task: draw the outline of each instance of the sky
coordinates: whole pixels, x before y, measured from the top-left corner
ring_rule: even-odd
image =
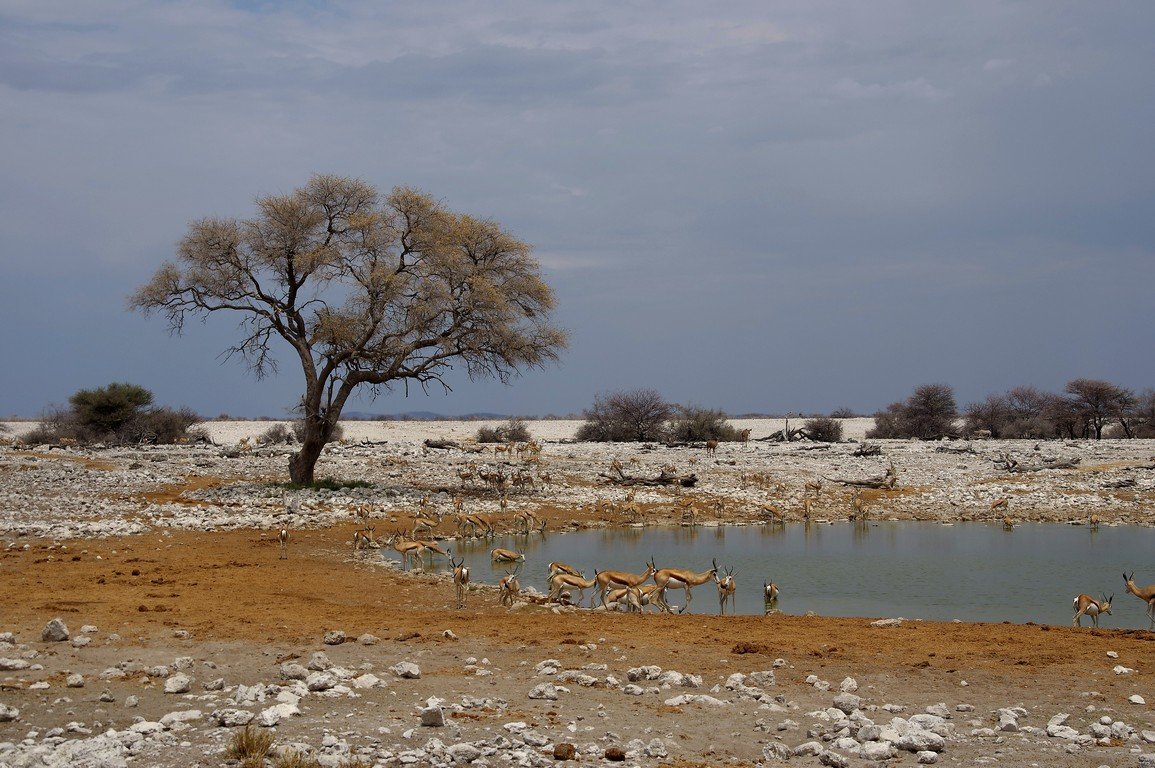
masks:
[[[152,390],[159,404],[191,408],[206,416],[283,417],[304,390],[299,367],[259,381],[239,362],[220,355],[237,337],[237,318],[215,317],[170,336],[163,318],[128,311],[125,298],[173,254],[190,221],[207,216],[251,217],[255,196],[292,191],[318,172],[355,176],[386,190],[403,184],[431,193],[456,211],[494,219],[532,246],[559,301],[555,319],[572,337],[559,363],[504,384],[454,376],[452,393],[390,391],[348,406],[364,412],[579,414],[599,393],[652,387],[674,402],[744,413],[875,411],[929,382],[953,385],[960,406],[1023,384],[1057,392],[1073,377],[1102,378],[1138,390],[1155,386],[1155,300],[1155,7],[1149,2],[760,2],[383,2],[379,0],[202,2],[0,0],[0,377],[0,416],[34,416],[78,390],[126,380]]]

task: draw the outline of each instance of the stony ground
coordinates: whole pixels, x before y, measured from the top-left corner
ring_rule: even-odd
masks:
[[[867,508],[876,519],[980,519],[1004,515],[989,509],[995,498],[1011,498],[1009,513],[1018,520],[1151,524],[1155,510],[1155,443],[884,443],[882,457],[853,458],[857,445],[723,445],[712,458],[700,447],[596,446],[566,442],[571,425],[530,423],[545,442],[540,462],[463,450],[422,450],[424,438],[467,438],[477,425],[403,424],[331,448],[318,475],[369,481],[369,488],[297,494],[297,514],[285,512],[283,481],[288,448],[237,450],[236,442],[268,425],[232,425],[215,438],[221,445],[162,449],[50,450],[46,445],[0,448],[0,766],[216,766],[244,722],[274,734],[275,747],[314,754],[323,765],[550,765],[571,744],[580,764],[913,765],[921,760],[946,764],[1137,766],[1155,749],[1155,632],[905,621],[897,626],[872,626],[874,618],[643,616],[520,605],[502,609],[492,588],[472,589],[457,610],[447,577],[409,575],[353,558],[353,512],[367,505],[381,527],[408,525],[422,495],[448,512],[451,494],[462,494],[469,511],[499,512],[498,494],[460,476],[469,466],[520,470],[535,477],[512,493],[498,527],[510,527],[517,510],[540,513],[555,528],[625,524],[625,489],[602,478],[615,458],[629,477],[652,477],[669,466],[699,482],[678,496],[666,489],[638,489],[634,502],[646,524],[675,524],[691,502],[705,522],[764,522],[770,505],[788,519],[800,519],[806,483],[823,478],[858,478],[882,475],[892,461],[899,476],[895,489],[868,493]],[[850,491],[827,479],[811,511],[813,519],[842,519],[850,509]],[[1074,468],[1010,474],[995,465],[1005,454],[1025,465],[1080,461]],[[288,559],[280,560],[272,530],[287,522],[294,531]],[[69,639],[54,641],[41,636],[49,621],[59,616]]]

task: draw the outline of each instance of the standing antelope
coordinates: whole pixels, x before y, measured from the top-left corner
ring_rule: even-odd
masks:
[[[1129,577],[1126,573],[1122,574],[1126,584],[1126,592],[1134,595],[1147,603],[1147,607],[1146,614],[1149,618],[1151,622],[1150,629],[1155,630],[1155,584],[1149,585],[1143,588],[1136,587],[1133,579],[1134,573],[1133,571]]]
[[[601,571],[596,578],[598,590],[598,598],[603,600],[607,590],[612,587],[638,587],[657,572],[652,556],[645,572],[640,575],[617,570]]]
[[[699,573],[684,569],[668,568],[661,569],[654,574],[654,583],[660,585],[664,590],[680,588],[684,590],[686,607],[687,611],[692,600],[692,588],[703,584],[715,578],[718,568],[716,560],[712,560],[712,569]]]
[[[362,548],[371,546],[374,542],[373,535],[375,531],[375,525],[367,525],[366,527],[356,530],[353,535],[352,544],[354,556],[357,556]]]
[[[1111,603],[1113,599],[1113,594],[1109,599],[1104,593],[1101,600],[1096,600],[1087,594],[1080,594],[1074,598],[1072,606],[1075,613],[1072,624],[1076,626],[1081,626],[1081,619],[1083,615],[1091,616],[1094,627],[1098,628],[1098,618],[1101,613],[1111,614]]]
[[[724,615],[727,601],[731,602],[730,603],[732,615],[736,614],[736,583],[732,569],[727,569],[727,574],[720,580],[715,572],[714,579],[717,585],[719,595],[720,611],[720,615]]]
[[[584,601],[584,591],[599,584],[600,575],[596,570],[593,578],[588,579],[565,572],[559,572],[549,578],[550,590],[548,600],[556,601],[564,588],[578,589],[579,593],[578,606]],[[593,607],[593,597],[591,596],[590,606]]]
[[[517,577],[520,571],[520,564],[512,572],[507,570],[505,575],[499,582],[501,606],[512,607],[515,601],[520,594],[520,586]]]
[[[1003,497],[998,499],[997,499],[991,503],[989,509],[992,514],[998,511],[1008,512],[1009,508],[1009,497]]]
[[[457,608],[464,608],[464,595],[466,586],[469,582],[469,568],[465,566],[464,556],[460,562],[455,562],[451,556],[450,561],[457,600]]]
[[[280,529],[278,536],[279,548],[279,559],[288,559],[288,545],[290,537],[290,533],[288,527],[284,527]]]
[[[519,512],[515,518],[515,525],[519,531],[523,531],[525,535],[529,535],[532,530],[537,530],[543,537],[545,533],[546,521],[540,518],[532,510],[524,510]]]
[[[749,442],[752,429],[747,428],[740,431],[739,433],[739,437],[744,447],[748,447]]]
[[[705,446],[706,453],[708,456],[712,455],[716,455],[716,452],[719,442],[716,440],[711,439],[706,441]]]
[[[419,564],[426,548],[421,542],[404,540],[399,530],[389,538],[389,542],[396,551],[401,554],[403,565],[408,571],[411,558],[415,564]]]

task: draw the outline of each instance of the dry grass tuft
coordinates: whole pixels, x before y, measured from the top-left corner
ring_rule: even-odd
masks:
[[[320,764],[314,757],[303,754],[295,750],[284,750],[276,759],[273,764],[273,768],[320,768]]]
[[[226,753],[231,758],[242,760],[244,766],[260,766],[270,750],[273,742],[273,736],[270,732],[257,729],[248,724],[242,731],[235,733]]]

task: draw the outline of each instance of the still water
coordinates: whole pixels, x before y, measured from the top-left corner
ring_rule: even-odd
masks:
[[[449,542],[456,556],[467,558],[473,580],[494,583],[504,575],[507,567],[490,562],[489,551],[495,547],[523,550],[527,558],[519,576],[523,588],[530,585],[546,592],[546,564],[557,559],[578,567],[590,578],[595,568],[643,572],[651,555],[658,566],[707,571],[714,557],[722,569],[733,568],[737,581],[737,612],[747,614],[763,614],[762,582],[775,581],[781,590],[777,608],[784,613],[942,620],[1032,622],[1069,625],[1073,615],[1071,601],[1078,593],[1115,595],[1111,615],[1101,616],[1101,627],[1146,629],[1145,604],[1125,591],[1121,573],[1135,569],[1139,585],[1155,582],[1155,529],[1129,526],[1090,528],[1058,524],[1020,524],[1008,532],[1000,524],[960,523],[873,522],[865,526],[848,523],[777,526],[619,529],[560,534],[500,537],[490,541]],[[712,581],[693,589],[692,613],[718,613],[717,591]],[[684,603],[681,590],[666,593],[671,605]]]

